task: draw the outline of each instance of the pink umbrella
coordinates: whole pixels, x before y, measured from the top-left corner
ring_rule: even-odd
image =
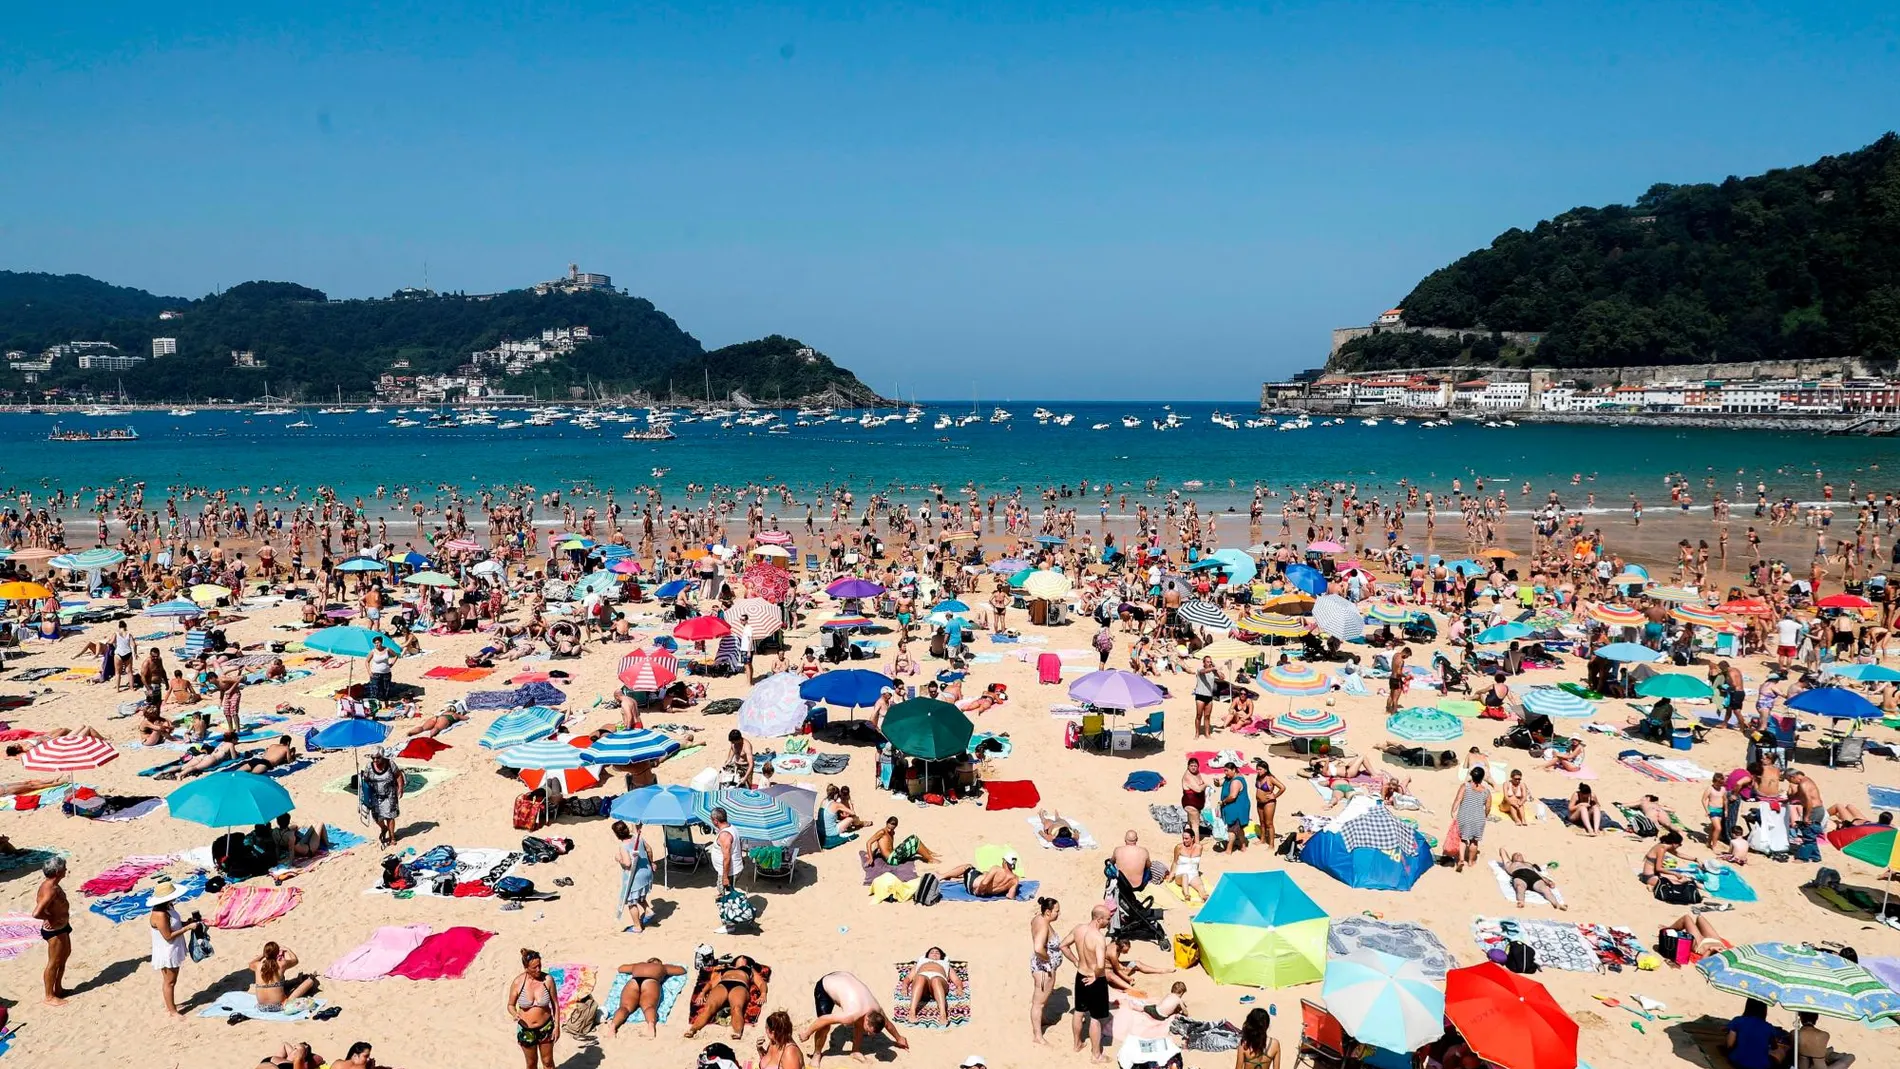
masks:
[[[627,557],[610,564],[607,570],[615,574],[625,575],[639,573],[642,569],[642,564]]]
[[[445,543],[443,548],[447,551],[453,553],[478,552],[481,548],[479,544],[472,539],[462,538],[456,538]]]
[[[1345,548],[1339,543],[1328,539],[1307,543],[1307,551],[1327,554],[1341,552]]]
[[[793,538],[790,533],[780,530],[767,530],[759,533],[755,540],[760,544],[767,545],[789,546],[793,544]]]

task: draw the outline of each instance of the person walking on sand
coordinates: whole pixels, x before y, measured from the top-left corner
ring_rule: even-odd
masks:
[[[1462,872],[1467,865],[1476,863],[1491,804],[1491,789],[1486,782],[1486,767],[1479,766],[1471,769],[1467,781],[1460,784],[1452,804],[1457,841],[1454,846],[1459,850],[1456,871]]]
[[[359,775],[359,807],[377,824],[379,845],[392,847],[397,839],[396,823],[400,816],[400,802],[406,787],[406,773],[391,760],[386,750],[375,753]]]
[[[40,922],[40,936],[47,948],[47,962],[43,972],[44,1000],[49,1005],[63,1005],[70,993],[63,985],[65,969],[71,953],[71,927],[68,896],[61,883],[67,872],[67,861],[62,857],[55,856],[47,859],[42,866],[43,881],[37,892],[32,916]]]
[[[166,877],[160,876],[149,895],[152,969],[160,974],[161,996],[167,1013],[174,1017],[183,1017],[176,1004],[176,984],[180,968],[189,957],[187,943],[192,931],[204,929],[204,923],[195,911],[190,919],[185,919],[172,904],[186,892]]]
[[[1399,649],[1394,655],[1391,661],[1388,679],[1388,690],[1386,702],[1386,713],[1388,717],[1397,713],[1400,701],[1406,685],[1406,663],[1412,655],[1411,647],[1407,646]]]
[[[1093,907],[1089,920],[1075,927],[1061,945],[1063,954],[1075,967],[1073,1020],[1074,1024],[1074,1050],[1079,1053],[1087,1042],[1091,1050],[1091,1060],[1097,1064],[1106,1061],[1103,1051],[1103,1031],[1111,1015],[1110,986],[1105,974],[1107,954],[1106,933],[1113,912],[1107,905],[1098,903]]]
[[[653,879],[653,868],[649,849],[644,838],[643,825],[636,823],[630,828],[624,821],[615,821],[611,826],[612,833],[618,841],[617,862],[623,870],[622,886],[616,911],[616,920],[624,911],[631,914],[633,932],[641,932],[652,919],[648,900]]]
[[[1219,692],[1224,679],[1211,658],[1203,657],[1192,688],[1195,707],[1195,737],[1212,737],[1212,703]]]

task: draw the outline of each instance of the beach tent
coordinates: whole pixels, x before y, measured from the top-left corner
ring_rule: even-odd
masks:
[[[1407,891],[1434,865],[1432,852],[1423,833],[1368,797],[1354,798],[1326,829],[1312,836],[1301,849],[1300,859],[1354,888]]]
[[[1218,983],[1277,988],[1320,981],[1324,971],[1329,920],[1326,913],[1282,870],[1231,872],[1223,876],[1191,924],[1205,969]]]

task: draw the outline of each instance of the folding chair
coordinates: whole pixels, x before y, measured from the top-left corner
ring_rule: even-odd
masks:
[[[1322,1006],[1306,999],[1301,999],[1301,1033],[1295,1063],[1296,1067],[1303,1062],[1319,1066],[1345,1067],[1350,1064],[1347,1049],[1348,1043],[1342,1024]]]
[[[1128,939],[1132,941],[1154,941],[1165,950],[1171,948],[1171,940],[1161,922],[1161,911],[1153,907],[1153,897],[1140,898],[1123,875],[1117,872],[1114,877],[1116,902],[1115,915],[1108,935],[1110,939]]]
[[[795,886],[795,868],[798,851],[796,846],[777,847],[769,846],[754,848],[750,853],[753,871],[753,884],[756,888],[759,879],[782,879],[790,886]]]
[[[1843,765],[1850,765],[1864,772],[1864,756],[1865,738],[1856,734],[1851,734],[1834,741],[1828,746],[1828,767],[1839,767]]]
[[[705,860],[703,848],[695,841],[690,827],[678,829],[667,827],[662,829],[665,849],[664,885],[670,888],[670,874],[673,867],[680,867],[687,872],[696,871]]]
[[[1164,732],[1165,728],[1165,718],[1162,711],[1157,710],[1149,714],[1147,722],[1141,726],[1132,729],[1132,735],[1137,739],[1148,739],[1165,748]]]

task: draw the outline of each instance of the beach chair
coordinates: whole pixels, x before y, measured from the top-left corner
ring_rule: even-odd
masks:
[[[1136,740],[1147,739],[1165,748],[1165,719],[1163,711],[1157,710],[1150,713],[1147,720],[1143,725],[1132,729],[1132,734]]]
[[[209,636],[206,631],[195,629],[186,632],[184,636],[184,645],[173,652],[179,660],[188,661],[203,657],[209,649]]]
[[[756,889],[759,879],[783,879],[789,887],[795,887],[795,868],[798,851],[796,846],[754,848],[750,853],[753,875],[753,884]]]
[[[1306,999],[1301,999],[1301,1032],[1295,1066],[1305,1063],[1321,1066],[1345,1067],[1351,1063],[1347,1052],[1349,1042],[1339,1021],[1322,1006]]]
[[[1828,746],[1828,763],[1830,768],[1850,765],[1864,772],[1864,756],[1865,738],[1856,734],[1851,734],[1831,741]]]
[[[1155,908],[1152,897],[1140,898],[1123,875],[1117,873],[1114,877],[1116,903],[1115,914],[1108,935],[1109,939],[1128,939],[1132,941],[1154,941],[1165,950],[1172,948],[1171,940],[1161,922],[1161,911]]]
[[[663,833],[665,852],[664,874],[665,886],[670,887],[671,868],[678,867],[687,872],[696,871],[705,860],[704,848],[695,841],[690,827],[681,828],[665,827]]]
[[[814,553],[806,553],[804,569],[809,573],[814,573],[819,570],[820,564],[818,556]]]

